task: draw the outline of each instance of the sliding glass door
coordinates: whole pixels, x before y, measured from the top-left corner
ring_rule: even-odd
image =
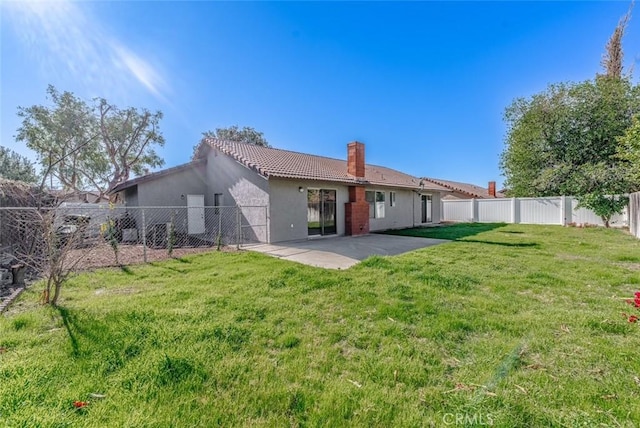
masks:
[[[432,195],[421,195],[421,223],[432,223]]]
[[[328,235],[337,233],[336,222],[336,191],[325,189],[308,189],[308,236],[319,235]]]

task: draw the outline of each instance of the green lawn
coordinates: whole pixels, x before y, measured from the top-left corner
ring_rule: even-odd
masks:
[[[19,427],[274,426],[451,426],[548,427],[634,426],[640,419],[640,325],[628,323],[621,313],[634,311],[623,299],[640,288],[640,242],[621,231],[516,225],[464,225],[417,230],[412,233],[457,240],[397,257],[373,257],[346,271],[321,270],[249,252],[204,254],[123,270],[103,270],[75,277],[64,289],[59,310],[39,306],[37,286],[24,294],[0,320],[0,426]],[[87,408],[74,410],[73,401],[89,401]]]

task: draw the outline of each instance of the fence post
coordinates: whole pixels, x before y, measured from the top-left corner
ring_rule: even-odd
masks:
[[[640,193],[636,192],[629,195],[628,216],[628,223],[631,234],[640,239],[639,225],[640,219],[640,214],[639,210],[640,206]]]
[[[145,210],[143,207],[142,212],[142,234],[143,254],[143,258],[145,263],[147,263],[147,256],[146,235],[146,225],[145,214]]]
[[[476,199],[472,197],[471,202],[471,221],[474,222],[478,222],[478,204]]]
[[[571,213],[571,207],[567,211],[567,199],[564,195],[560,197],[561,199],[561,225],[566,226],[568,222],[567,221],[567,215],[568,211]],[[568,201],[571,203],[571,199],[569,197]]]
[[[626,206],[622,213],[622,217],[623,225],[629,226],[629,219],[630,201]]]
[[[237,233],[236,244],[238,250],[240,248],[241,236],[241,220],[240,207],[238,204],[236,212]]]
[[[517,213],[517,201],[515,197],[513,198],[511,198],[511,223],[515,224],[518,222]]]
[[[216,241],[216,245],[219,247],[222,240],[222,224],[223,208],[219,208],[218,210],[217,208],[218,222],[218,231],[216,237],[215,236]]]

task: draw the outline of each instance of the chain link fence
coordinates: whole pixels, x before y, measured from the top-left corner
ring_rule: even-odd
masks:
[[[25,265],[32,272],[40,273],[46,270],[54,257],[64,257],[64,269],[72,270],[147,262],[190,253],[228,247],[239,247],[246,244],[268,242],[267,206],[209,207],[205,206],[131,207],[75,203],[64,203],[55,208],[18,208],[0,207],[0,281],[5,280],[14,265]]]

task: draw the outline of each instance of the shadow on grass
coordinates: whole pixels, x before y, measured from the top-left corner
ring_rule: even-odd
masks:
[[[74,332],[75,321],[69,310],[63,307],[59,306],[57,308],[61,316],[65,329],[67,330],[72,348],[72,353],[75,357],[80,355],[79,347],[79,343],[77,338]]]
[[[129,266],[123,265],[120,266],[121,271],[129,275],[135,275],[135,273],[131,270]]]
[[[385,234],[428,238],[452,240],[459,240],[463,238],[494,230],[506,226],[506,223],[462,223],[455,224],[405,229],[380,232]]]
[[[534,242],[521,242],[517,243],[501,242],[490,241],[470,239],[456,239],[455,241],[459,242],[480,243],[485,244],[502,246],[511,247],[539,247],[539,244]]]
[[[113,343],[110,336],[109,326],[95,319],[83,310],[74,310],[60,306],[56,307],[60,315],[64,326],[68,335],[72,350],[73,357],[81,357],[91,350],[92,347],[105,343]]]
[[[153,267],[179,273],[182,274],[186,273],[185,269],[173,267],[165,263],[161,262],[152,262],[148,264],[152,266],[154,266]]]

